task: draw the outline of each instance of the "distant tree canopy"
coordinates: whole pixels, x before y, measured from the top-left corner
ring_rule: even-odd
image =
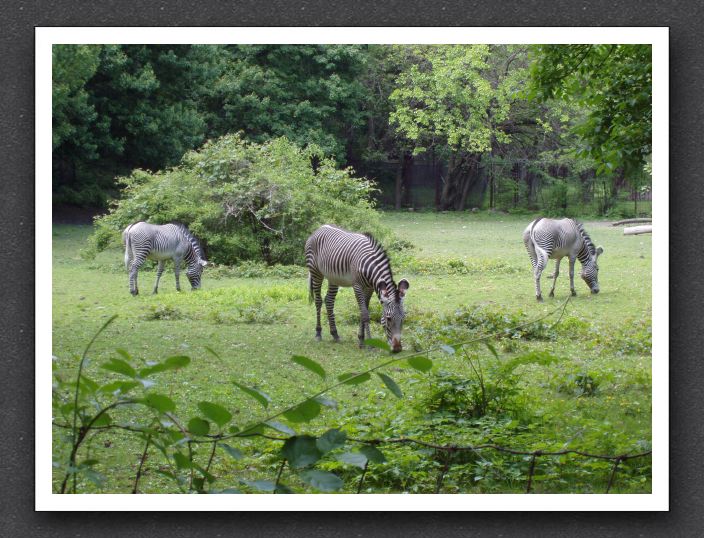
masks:
[[[592,157],[598,164],[597,171],[607,173],[620,167],[627,171],[642,169],[651,153],[652,117],[652,82],[651,47],[647,45],[542,45],[535,48],[535,59],[531,68],[532,85],[529,94],[542,100],[574,101],[585,108],[586,112],[582,120],[572,128],[582,142],[577,149],[578,155]]]
[[[651,73],[650,46],[638,45],[55,45],[53,51],[53,189],[55,202],[101,206],[120,192],[116,179],[138,168],[153,172],[178,164],[184,154],[224,135],[240,133],[243,140],[259,143],[282,137],[302,148],[316,147],[317,155],[332,159],[340,167],[353,164],[359,174],[377,178],[381,164],[395,166],[395,207],[411,204],[413,163],[432,162],[437,209],[464,209],[469,203],[512,208],[545,208],[564,213],[570,204],[601,194],[599,211],[608,211],[620,189],[647,187],[651,147]]]

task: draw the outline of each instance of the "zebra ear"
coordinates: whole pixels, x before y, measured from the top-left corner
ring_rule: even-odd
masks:
[[[410,286],[408,281],[405,279],[401,279],[398,284],[398,288],[399,296],[402,300],[405,297],[406,293]]]
[[[596,255],[597,257],[603,253],[604,249],[600,246],[596,249]]]

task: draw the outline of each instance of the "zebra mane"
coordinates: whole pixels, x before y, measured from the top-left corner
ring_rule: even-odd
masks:
[[[389,273],[390,280],[391,280],[388,284],[394,292],[396,297],[396,301],[400,300],[397,287],[394,279],[389,257],[385,249],[373,235],[369,232],[363,232],[363,235],[368,238],[373,249],[378,253],[382,254],[384,260],[387,264]]]
[[[176,226],[177,226],[183,235],[188,239],[199,258],[205,259],[204,255],[203,250],[198,239],[192,234],[186,225],[180,222],[171,222]]]
[[[584,228],[582,223],[575,220],[574,221],[577,227],[589,252],[591,256],[594,256],[596,252],[596,248],[588,234]]]

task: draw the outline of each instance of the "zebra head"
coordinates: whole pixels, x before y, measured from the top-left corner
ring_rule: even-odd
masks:
[[[193,290],[201,288],[201,277],[203,270],[203,268],[207,265],[207,261],[197,256],[193,262],[189,263],[187,271],[187,276],[191,284]]]
[[[597,294],[600,290],[598,280],[598,273],[599,269],[598,264],[598,258],[603,252],[602,246],[595,249],[593,254],[590,253],[588,260],[583,264],[580,276],[590,288],[592,294]]]
[[[387,342],[392,347],[392,352],[396,353],[402,351],[401,336],[402,326],[405,316],[405,312],[403,306],[403,301],[409,286],[407,279],[402,279],[399,283],[396,289],[396,293],[393,292],[393,285],[390,289],[384,282],[379,286],[379,295],[382,305],[382,311],[381,324],[385,331]]]

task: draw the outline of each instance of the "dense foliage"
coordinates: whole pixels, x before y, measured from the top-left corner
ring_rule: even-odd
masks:
[[[53,173],[55,202],[105,207],[109,197],[118,194],[115,178],[138,168],[154,171],[177,164],[184,153],[223,135],[240,132],[245,140],[261,143],[284,136],[303,148],[313,145],[342,166],[353,166],[359,175],[378,181],[381,201],[397,208],[431,206],[437,209],[462,209],[475,206],[511,210],[542,210],[549,213],[638,214],[638,196],[648,189],[651,127],[651,49],[644,45],[222,45],[55,45],[53,69]]]
[[[370,200],[373,183],[353,177],[349,169],[338,169],[334,161],[323,156],[319,149],[312,146],[304,151],[284,137],[260,144],[248,142],[238,135],[230,135],[207,143],[200,150],[187,153],[178,166],[154,173],[136,169],[130,176],[121,178],[124,196],[114,203],[109,213],[97,219],[93,244],[99,250],[120,239],[120,233],[128,224],[142,220],[157,223],[177,221],[186,224],[202,242],[209,260],[222,264],[232,264],[242,260],[259,260],[268,263],[303,263],[303,244],[310,233],[321,224],[328,223],[352,229],[373,232],[381,241],[388,237]]]
[[[651,152],[652,93],[651,48],[647,45],[544,45],[536,48],[536,58],[531,67],[532,80],[531,95],[543,99],[572,100],[585,107],[587,114],[573,129],[583,143],[577,148],[577,153],[594,158],[599,164],[598,171],[604,173],[621,167],[628,171],[641,170]]]

